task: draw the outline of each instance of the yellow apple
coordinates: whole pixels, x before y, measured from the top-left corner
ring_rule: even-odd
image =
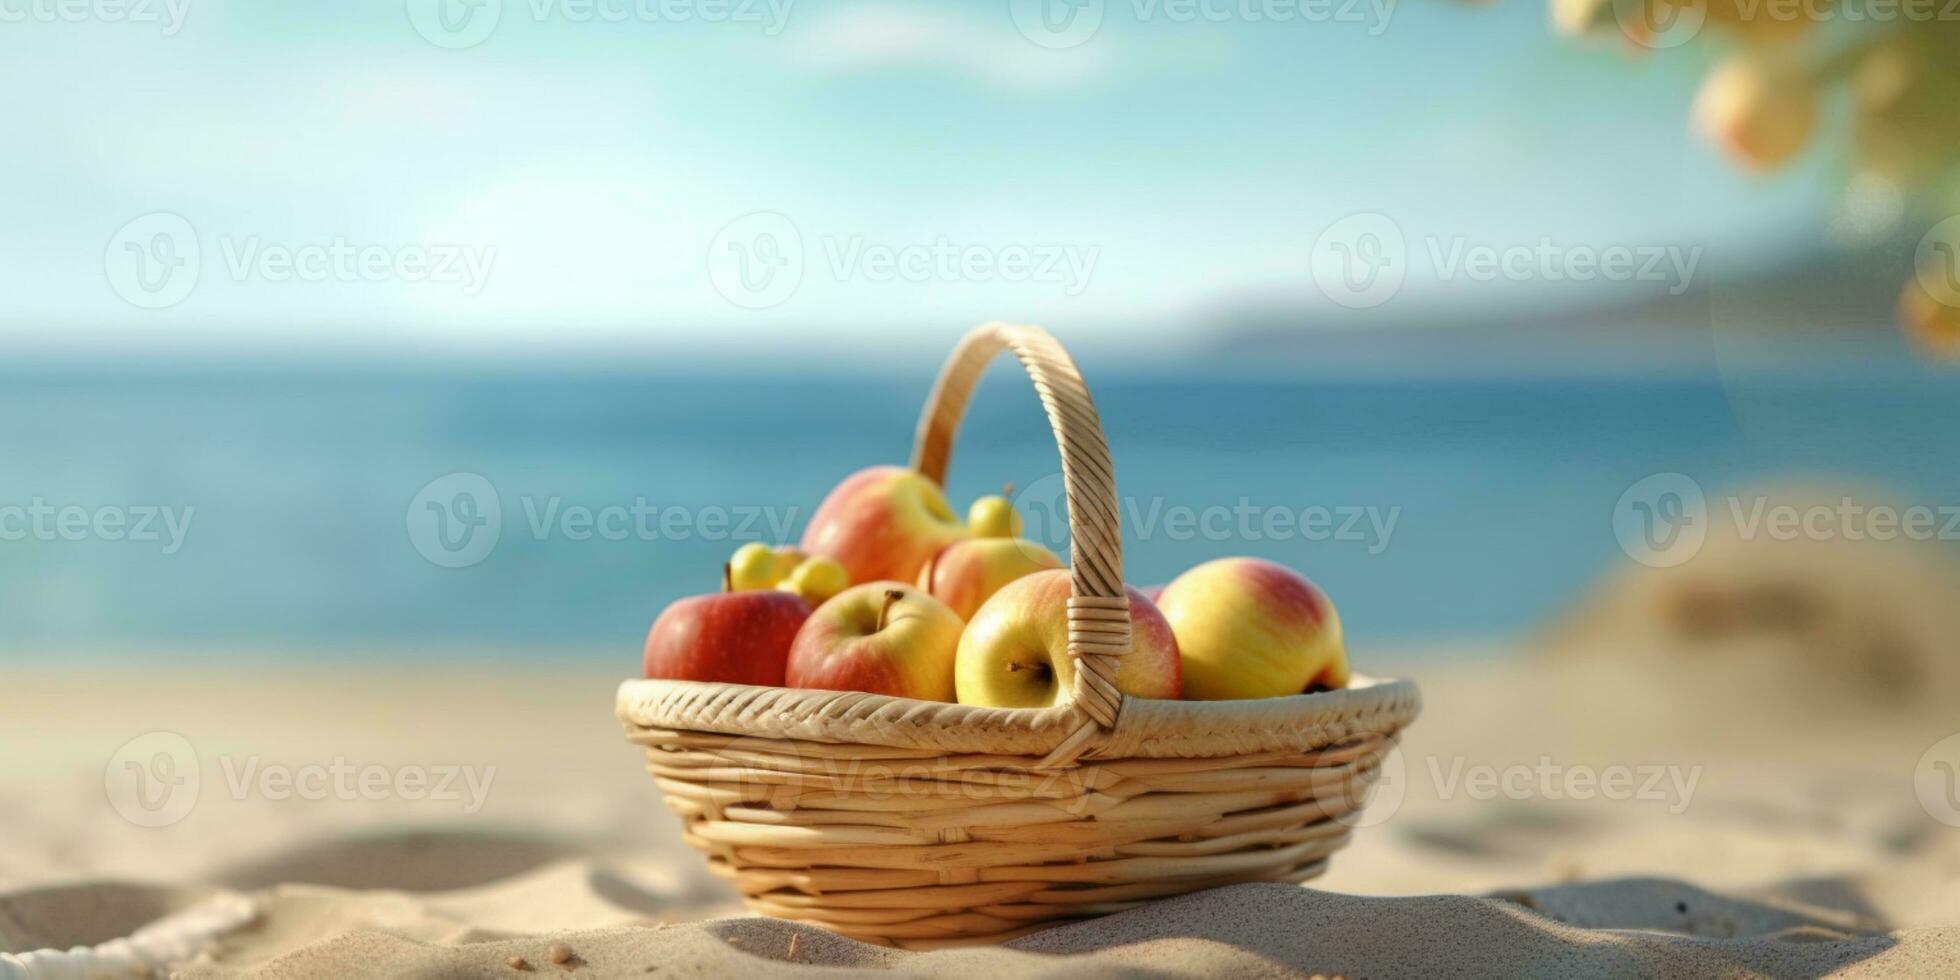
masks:
[[[1287,567],[1256,558],[1225,558],[1201,564],[1179,576],[1165,588],[1158,603],[1177,638],[1183,661],[1184,697],[1196,700],[1259,698],[1299,694],[1315,686],[1346,687],[1349,676],[1340,622],[1333,604],[1313,583]]]
[[[772,571],[773,579],[771,584],[780,585],[793,571],[811,557],[797,547],[789,545],[777,545],[771,552],[773,563]]]
[[[1802,70],[1788,68],[1751,55],[1740,55],[1717,67],[1706,77],[1695,99],[1693,114],[1699,129],[1746,168],[1764,173],[1784,165],[1803,149],[1817,124],[1820,100],[1813,79]]]
[[[834,488],[814,513],[802,539],[801,549],[809,554],[829,556],[843,565],[854,583],[889,580],[913,581],[927,561],[946,545],[971,536],[967,527],[953,512],[938,484],[918,472],[902,466],[873,466],[851,475]]]
[[[1010,483],[1000,495],[979,498],[969,508],[968,523],[974,535],[983,538],[1017,538],[1023,533],[1024,524],[1021,516],[1008,498],[1012,493],[1014,487]]]
[[[866,583],[844,590],[814,611],[797,633],[786,661],[785,676],[788,687],[858,691],[937,701],[954,700],[954,661],[964,623],[942,603],[914,587],[891,581]]]
[[[983,603],[1002,587],[1026,574],[1063,567],[1060,559],[1047,549],[1030,541],[1006,538],[974,538],[953,543],[938,553],[921,572],[917,584],[945,603],[964,618],[970,619]]]
[[[1076,662],[1067,654],[1067,603],[1070,593],[1070,574],[1064,570],[1048,570],[1026,575],[1008,583],[983,604],[960,637],[955,670],[957,694],[960,703],[994,707],[1050,707],[1066,702],[1075,680]],[[1177,641],[1162,613],[1135,589],[1127,589],[1132,623],[1132,649],[1121,661],[1115,686],[1129,696],[1175,700],[1181,695],[1181,669]]]
[[[841,564],[827,557],[815,556],[805,560],[798,565],[776,587],[799,595],[814,607],[819,606],[851,585],[847,573]]]
[[[776,557],[768,546],[759,542],[750,542],[737,549],[727,566],[728,584],[730,591],[741,591],[772,588],[780,578],[776,571]]]

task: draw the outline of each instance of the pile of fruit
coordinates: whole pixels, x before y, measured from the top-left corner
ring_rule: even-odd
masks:
[[[799,547],[744,544],[723,569],[723,592],[680,599],[660,613],[643,651],[645,677],[849,691],[994,707],[1049,707],[1066,702],[1076,665],[1067,654],[1069,574],[1051,551],[1022,537],[1022,520],[1004,495],[981,498],[961,521],[933,480],[905,467],[879,465],[844,479],[817,509]],[[1288,568],[1256,558],[1226,558],[1198,565],[1159,590],[1128,589],[1133,649],[1122,660],[1116,687],[1132,697],[1205,700],[1272,697],[1346,686],[1348,670],[1337,611],[1318,587]]]

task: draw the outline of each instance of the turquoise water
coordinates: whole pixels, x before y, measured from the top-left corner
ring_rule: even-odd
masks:
[[[711,588],[745,516],[798,529],[827,487],[858,465],[903,461],[929,378],[487,373],[432,376],[381,371],[254,368],[224,371],[19,370],[0,385],[0,534],[0,650],[79,652],[145,647],[239,650],[561,650],[631,658],[651,617],[671,598]],[[1098,374],[1096,388],[1126,497],[1128,578],[1149,585],[1217,554],[1263,554],[1303,569],[1335,596],[1357,646],[1526,629],[1552,615],[1624,559],[1612,531],[1612,509],[1630,483],[1660,470],[1687,473],[1713,492],[1767,480],[1826,476],[1856,479],[1918,502],[1960,502],[1960,455],[1953,452],[1960,382],[1898,370],[1861,378],[1420,380],[1201,378]],[[1000,370],[983,386],[956,455],[950,490],[959,504],[1008,480],[1022,485],[1040,533],[1048,533],[1056,456],[1026,381]],[[462,568],[441,565],[467,553],[417,550],[409,526],[441,519],[452,543],[486,511],[461,507],[447,484],[417,500],[430,481],[454,472],[482,476],[502,510],[496,546]],[[34,503],[81,512],[89,527],[77,536],[23,525]],[[145,508],[178,516],[180,536],[154,518],[158,540],[127,540]],[[126,511],[122,534],[97,532],[103,510]],[[1299,512],[1324,507],[1327,526],[1301,531]]]

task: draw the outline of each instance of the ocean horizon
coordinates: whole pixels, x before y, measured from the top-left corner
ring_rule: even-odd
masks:
[[[69,366],[11,371],[0,398],[9,419],[0,446],[0,648],[73,656],[157,648],[235,650],[612,651],[629,663],[651,618],[671,599],[716,588],[721,563],[742,540],[794,540],[826,490],[862,465],[905,462],[930,375],[792,376],[783,373],[502,370],[440,374],[347,365],[152,371]],[[1256,554],[1300,568],[1333,595],[1355,649],[1520,634],[1548,621],[1628,560],[1614,533],[1613,511],[1630,486],[1657,473],[1682,473],[1713,496],[1770,484],[1845,485],[1907,505],[1960,502],[1960,458],[1949,450],[1960,379],[1896,372],[1747,377],[1307,378],[1231,375],[1179,377],[1120,370],[1092,376],[1123,496],[1126,579],[1148,586],[1212,556]],[[948,489],[956,509],[1011,482],[1041,540],[1063,548],[1056,448],[1027,381],[1003,365],[982,384],[955,453]]]

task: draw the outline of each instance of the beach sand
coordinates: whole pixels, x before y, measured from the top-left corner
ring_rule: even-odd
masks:
[[[1896,656],[1827,663],[1753,629],[1705,634],[1749,594],[1700,595],[1679,575],[1644,584],[1637,574],[1540,641],[1495,647],[1355,654],[1365,671],[1418,678],[1426,701],[1353,843],[1309,886],[1245,885],[1196,894],[1032,935],[998,948],[910,952],[869,946],[789,922],[749,917],[688,849],[612,715],[612,691],[624,672],[593,669],[591,656],[403,667],[381,659],[283,658],[292,666],[174,658],[171,670],[127,661],[11,670],[0,735],[8,759],[0,778],[0,950],[97,945],[229,895],[251,902],[247,924],[184,944],[184,976],[519,976],[513,957],[534,972],[588,976],[773,975],[832,965],[946,976],[1311,975],[1951,975],[1960,961],[1960,838],[1915,791],[1915,772],[1960,752],[1933,748],[1959,728],[1943,678],[1952,637],[1894,643]],[[166,826],[148,828],[168,772],[156,768],[154,737],[133,755],[122,746],[153,731],[181,734],[195,753],[195,802]],[[1859,621],[1863,599],[1821,584],[1810,600]],[[147,801],[112,792],[133,758],[152,781]],[[387,776],[426,769],[428,785],[360,785],[368,766]],[[1928,602],[1895,582],[1870,601]],[[1896,683],[1901,662],[1917,681]]]
[[[1000,949],[913,953],[871,947],[790,923],[748,917],[688,850],[609,712],[614,676],[587,670],[221,667],[161,672],[126,666],[13,677],[14,703],[0,723],[10,752],[0,829],[0,944],[12,951],[102,943],[225,890],[252,898],[257,916],[186,962],[185,976],[512,975],[512,956],[548,972],[552,944],[566,944],[583,976],[790,970],[797,964],[849,965],[948,975],[1157,973],[1394,975],[1760,971],[1805,976],[1840,969],[1918,975],[1950,971],[1960,950],[1960,835],[1933,820],[1914,795],[1914,767],[1953,719],[1900,707],[1820,714],[1814,705],[1680,693],[1635,662],[1531,659],[1492,649],[1460,652],[1446,667],[1418,657],[1402,665],[1425,684],[1426,711],[1404,741],[1401,770],[1375,800],[1385,812],[1308,888],[1252,884],[1191,896],[1027,937]],[[465,791],[455,799],[269,798],[263,782],[235,786],[253,759],[266,768],[496,766],[479,810]],[[157,730],[181,733],[197,748],[201,778],[195,807],[169,827],[137,827],[110,805],[103,769],[126,740]],[[1566,772],[1622,766],[1633,775],[1626,799],[1572,799]]]

